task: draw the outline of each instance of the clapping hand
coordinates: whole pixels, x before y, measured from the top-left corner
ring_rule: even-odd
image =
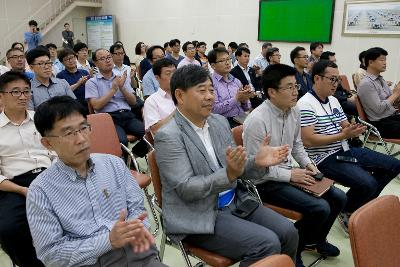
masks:
[[[289,145],[286,145],[275,147],[269,145],[270,140],[270,136],[266,136],[262,144],[261,145],[259,150],[255,157],[255,162],[258,166],[262,167],[266,167],[273,166],[279,164],[287,159],[289,151]]]
[[[243,146],[237,146],[237,147],[233,149],[230,146],[226,151],[226,161],[227,167],[226,167],[228,179],[232,182],[236,180],[244,171],[245,166],[247,159],[247,155]]]

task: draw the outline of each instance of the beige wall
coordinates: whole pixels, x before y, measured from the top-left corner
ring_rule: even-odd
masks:
[[[111,14],[116,15],[119,38],[127,48],[129,57],[134,54],[134,46],[139,41],[143,41],[148,44],[162,44],[166,41],[176,37],[182,41],[191,40],[202,40],[207,42],[209,50],[214,41],[221,40],[227,43],[231,41],[242,42],[247,42],[250,46],[253,56],[259,53],[261,43],[257,41],[258,15],[258,8],[259,0],[173,0],[169,1],[161,0],[121,0],[117,1],[103,1],[102,14]],[[336,52],[340,71],[350,78],[352,73],[358,68],[358,52],[374,46],[381,46],[389,52],[388,63],[388,68],[384,76],[388,80],[396,81],[400,80],[400,38],[341,37],[344,0],[336,0],[332,38],[332,43],[324,48]],[[280,43],[276,42],[273,44],[281,49],[283,63],[290,63],[289,53],[295,46],[300,45],[309,48],[309,43]]]

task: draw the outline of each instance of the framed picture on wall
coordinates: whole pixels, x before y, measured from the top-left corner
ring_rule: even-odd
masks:
[[[345,4],[343,22],[342,35],[349,36],[361,36],[400,37],[400,0],[378,1],[366,0],[368,1],[346,1]]]

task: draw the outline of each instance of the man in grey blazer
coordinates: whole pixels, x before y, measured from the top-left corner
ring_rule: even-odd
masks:
[[[155,137],[156,158],[160,171],[163,201],[163,216],[166,233],[176,238],[221,255],[241,262],[239,266],[248,266],[254,262],[269,255],[284,253],[295,259],[298,236],[297,231],[290,221],[273,211],[258,204],[249,194],[241,182],[239,178],[254,179],[264,176],[268,167],[282,162],[288,153],[288,146],[269,147],[267,137],[254,157],[247,157],[245,150],[242,146],[235,147],[228,121],[222,116],[211,113],[214,102],[214,90],[208,73],[202,68],[191,64],[178,69],[171,79],[171,93],[177,109],[173,118],[158,131]]]

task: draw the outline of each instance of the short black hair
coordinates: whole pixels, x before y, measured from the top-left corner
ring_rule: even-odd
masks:
[[[12,82],[21,80],[23,81],[31,87],[31,83],[29,79],[23,73],[15,71],[9,71],[7,72],[6,72],[0,76],[0,92],[4,92],[5,88],[7,84]]]
[[[206,71],[203,67],[192,64],[181,67],[176,70],[171,78],[170,86],[171,88],[171,92],[172,98],[176,106],[177,100],[175,94],[176,89],[180,89],[184,91],[192,87],[204,82],[208,79],[211,81],[211,78],[207,70]]]
[[[18,42],[14,42],[13,44],[12,42],[11,48],[15,48],[17,45],[21,45],[23,48],[24,50],[24,45],[22,43]],[[24,52],[23,49],[22,51]]]
[[[296,71],[293,67],[283,64],[276,64],[272,65],[269,65],[264,71],[262,75],[262,85],[264,93],[267,97],[269,99],[270,97],[268,93],[268,88],[271,88],[278,89],[278,88],[280,84],[281,80],[288,76],[295,76],[296,72]]]
[[[295,64],[294,59],[299,55],[297,54],[301,51],[305,51],[306,49],[303,47],[298,46],[296,47],[292,50],[290,54],[290,58],[292,63]]]
[[[365,69],[366,69],[365,61],[365,57],[366,51],[362,51],[359,55],[358,60],[359,58],[360,64],[360,68]]]
[[[367,50],[366,49],[365,56],[365,64],[367,68],[369,65],[369,61],[372,60],[374,61],[375,60],[379,57],[383,55],[383,56],[387,56],[388,54],[388,52],[384,49],[380,47],[374,47]]]
[[[213,45],[213,47],[212,45],[213,49],[217,48],[218,46],[218,45],[222,44],[225,48],[225,46],[224,42],[220,41],[216,41]]]
[[[203,41],[199,41],[201,42],[198,42],[196,48],[198,48],[203,45],[206,46],[208,45]]]
[[[320,42],[312,42],[310,45],[310,51],[311,51],[315,50],[318,46],[322,46],[322,49],[324,47],[322,43]]]
[[[101,50],[110,52],[106,49],[102,48],[99,48],[95,50],[92,54],[92,61],[95,62],[97,61],[97,52],[101,51]]]
[[[65,48],[58,52],[58,58],[61,63],[62,63],[64,58],[70,55],[72,55],[76,56],[73,50],[69,48]]]
[[[53,43],[49,43],[44,46],[48,49],[52,48],[57,49],[57,46]]]
[[[161,49],[165,55],[165,51],[163,47],[159,45],[155,45],[153,46],[152,46],[149,48],[148,49],[146,52],[146,58],[151,61],[153,60],[153,51],[157,49]]]
[[[192,44],[195,46],[193,47],[197,47],[197,43],[198,45],[199,41],[195,40],[193,42],[192,40]]]
[[[311,73],[313,83],[315,83],[314,79],[316,75],[317,76],[325,75],[326,68],[330,67],[333,68],[338,68],[337,64],[331,61],[323,59],[313,64],[312,70]]]
[[[109,49],[110,53],[113,54],[115,50],[120,49],[122,48],[125,54],[125,51],[123,45],[119,44],[120,43],[116,43],[112,45],[111,45]]]
[[[231,42],[228,44],[228,48],[229,47],[235,50],[238,49],[238,44],[235,42]]]
[[[77,101],[69,96],[63,96],[56,96],[46,101],[39,105],[35,111],[34,117],[34,121],[36,128],[42,136],[46,136],[53,128],[55,123],[71,115],[76,113],[81,114],[86,119],[86,115],[84,107]]]
[[[193,42],[188,41],[184,43],[182,47],[183,52],[186,52],[187,50],[188,45],[192,44],[195,48],[196,47],[193,43]]]
[[[176,67],[173,61],[167,58],[162,58],[154,63],[152,67],[154,75],[160,76],[162,71],[162,68],[167,67],[173,66]]]
[[[239,47],[238,48],[235,52],[235,56],[237,57],[242,55],[243,53],[244,52],[250,54],[250,50],[246,47],[243,46]]]
[[[240,43],[239,43],[238,47],[248,47],[248,44],[244,42]]]
[[[217,58],[218,54],[225,53],[229,55],[229,53],[225,48],[221,47],[217,47],[210,51],[207,56],[209,64],[216,63]]]
[[[64,22],[64,28],[67,24],[69,26],[70,25],[67,21],[65,24]]]
[[[137,55],[141,55],[141,48],[142,44],[145,44],[142,42],[138,42],[135,47],[135,54]]]
[[[266,55],[266,59],[269,63],[270,61],[269,57],[273,55],[275,52],[279,52],[279,49],[276,47],[271,47],[273,48],[269,48],[267,51]]]
[[[169,48],[169,42],[165,42],[163,46],[165,50],[168,46]]]
[[[30,20],[28,23],[29,26],[33,26],[37,27],[38,25],[38,23],[34,20]]]
[[[181,43],[179,39],[172,39],[169,43],[169,45],[170,47],[175,46],[178,42],[179,46]]]
[[[81,42],[77,43],[76,43],[73,48],[74,52],[77,53],[82,49],[84,48],[88,49],[88,47],[85,43]]]
[[[330,51],[325,51],[321,54],[320,59],[330,60],[329,59],[329,57],[334,56],[335,56],[335,53]]]
[[[49,49],[45,49],[38,47],[27,52],[26,57],[27,62],[30,66],[34,61],[35,59],[42,56],[47,56],[50,60],[50,54],[48,50]]]
[[[272,43],[268,42],[265,42],[264,44],[263,42],[262,49],[265,49],[269,47],[272,47]]]

